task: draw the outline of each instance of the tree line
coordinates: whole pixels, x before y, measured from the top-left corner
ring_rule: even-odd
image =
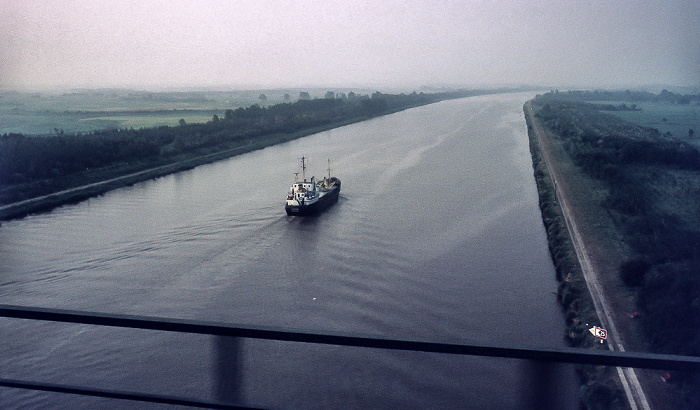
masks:
[[[616,102],[620,101],[631,102],[664,102],[683,105],[693,103],[700,103],[700,94],[678,94],[664,89],[657,94],[645,91],[632,91],[628,90],[622,91],[592,90],[575,90],[563,92],[556,90],[550,92],[542,95],[538,95],[537,99],[541,101],[576,101],[580,102],[589,101],[612,101]]]

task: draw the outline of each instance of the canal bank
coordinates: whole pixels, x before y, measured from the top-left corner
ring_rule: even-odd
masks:
[[[607,188],[600,182],[583,175],[564,150],[560,139],[542,126],[536,117],[537,107],[528,102],[524,106],[543,221],[546,227],[550,250],[556,268],[559,285],[558,297],[566,313],[567,340],[574,347],[644,352],[649,351],[646,340],[641,333],[635,314],[634,297],[621,282],[618,273],[619,265],[631,255],[627,238],[615,224],[604,207],[600,205],[607,196]],[[599,405],[601,398],[609,400],[611,404],[634,408],[678,408],[679,393],[670,384],[663,382],[663,372],[637,369],[610,369],[589,367],[578,370],[582,380],[582,402],[590,408]],[[608,329],[608,339],[601,345],[588,331],[591,325],[602,326]]]

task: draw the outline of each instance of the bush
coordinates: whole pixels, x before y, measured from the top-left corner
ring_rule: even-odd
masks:
[[[637,287],[642,285],[645,276],[652,265],[644,258],[640,257],[635,257],[637,258],[629,259],[621,264],[619,272],[621,278],[625,285],[632,287]]]
[[[588,409],[611,409],[615,408],[619,409],[626,408],[622,403],[622,398],[617,390],[610,386],[596,381],[592,381],[582,387],[580,393],[583,401],[588,404]]]
[[[652,346],[656,351],[664,353],[688,355],[700,355],[700,285],[700,259],[686,262],[674,262],[656,266],[648,272],[638,295],[638,305],[643,314],[644,324],[648,332]]]

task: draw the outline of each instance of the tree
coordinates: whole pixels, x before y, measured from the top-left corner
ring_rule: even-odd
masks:
[[[620,277],[627,286],[633,287],[637,287],[642,285],[644,281],[644,277],[651,267],[651,265],[649,261],[642,257],[635,257],[637,258],[630,259],[622,263],[619,270]]]
[[[361,100],[360,106],[362,110],[363,114],[371,116],[379,115],[385,112],[388,108],[388,104],[386,100],[382,98],[377,97],[373,95],[373,99],[369,99]]]
[[[186,122],[182,117],[179,121],[179,125],[181,126],[185,126],[186,124]]]
[[[220,119],[219,118],[217,114],[214,114],[212,118],[212,120],[214,123],[218,123]]]
[[[304,91],[299,93],[299,99],[302,100],[309,100],[311,98],[309,93]]]
[[[290,101],[291,98],[289,94],[287,93],[285,93],[283,97],[284,101]]]
[[[326,91],[325,98],[328,99],[334,99],[335,97],[335,95],[333,91],[328,91],[327,93]]]
[[[695,133],[694,129],[689,129],[688,134],[688,138],[691,139],[693,138]]]
[[[261,93],[258,98],[262,101],[267,101],[267,96],[265,94]]]

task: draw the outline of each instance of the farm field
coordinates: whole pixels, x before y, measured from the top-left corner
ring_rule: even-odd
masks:
[[[88,133],[96,130],[122,128],[143,128],[178,125],[181,118],[189,124],[207,122],[215,115],[222,116],[226,109],[244,108],[255,104],[266,106],[287,102],[296,102],[301,91],[309,92],[309,98],[322,98],[330,90],[322,89],[300,90],[296,89],[223,91],[197,91],[153,92],[118,89],[106,89],[104,90],[84,90],[60,93],[56,92],[28,92],[0,91],[0,135],[8,133],[17,133],[37,135],[54,135],[62,131],[66,133]],[[347,93],[352,92],[367,94],[369,90],[331,90],[335,93]]]
[[[66,133],[88,133],[96,130],[120,128],[140,128],[178,125],[180,119],[184,119],[188,123],[205,122],[212,119],[214,114],[222,115],[223,110],[202,110],[142,111],[122,112],[118,111],[82,112],[41,112],[2,110],[0,114],[0,134],[15,133],[39,135],[56,134],[62,131]]]
[[[223,115],[223,110],[216,110],[208,111],[204,110],[182,111],[175,110],[171,112],[166,112],[160,111],[152,112],[144,111],[136,113],[123,115],[118,113],[103,116],[82,118],[77,120],[91,129],[114,128],[143,128],[163,126],[174,126],[179,124],[180,119],[184,119],[186,123],[203,123],[212,119],[213,115]]]
[[[635,104],[642,111],[607,111],[607,113],[617,116],[625,120],[645,127],[656,128],[660,133],[665,134],[670,132],[672,136],[682,139],[700,147],[700,105],[696,104],[672,104],[664,102],[640,102]],[[691,128],[695,133],[694,138],[688,139],[688,133]],[[608,104],[611,102],[604,102]]]

